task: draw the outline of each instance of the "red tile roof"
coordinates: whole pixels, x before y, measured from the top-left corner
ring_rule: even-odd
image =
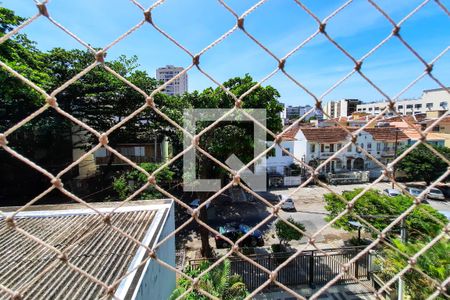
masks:
[[[382,141],[395,142],[396,138],[396,134],[397,135],[397,139],[398,141],[403,140],[408,140],[408,136],[402,131],[394,127],[376,127],[374,128],[368,128],[363,130],[370,134],[371,134],[374,140],[378,141]]]
[[[308,141],[324,143],[336,143],[341,141],[345,141],[349,135],[345,130],[340,127],[326,127],[324,128],[301,128],[302,132]],[[354,128],[346,128],[350,131],[357,130]]]

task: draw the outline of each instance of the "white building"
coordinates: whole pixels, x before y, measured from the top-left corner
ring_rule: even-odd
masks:
[[[168,95],[180,95],[188,91],[188,77],[187,73],[185,73],[171,83],[165,88],[164,93]],[[184,70],[182,67],[176,67],[172,65],[167,65],[166,67],[158,68],[156,71],[156,79],[164,82],[164,83],[168,81]]]
[[[338,151],[346,144],[350,141],[350,136],[346,131],[339,127],[311,128],[313,127],[297,127],[285,134],[285,139],[280,145],[288,150],[298,159],[314,168],[318,166]],[[407,143],[409,139],[401,130],[391,127],[380,127],[378,128],[368,128],[359,134],[357,140],[358,145],[384,164],[386,164],[394,159],[396,141],[398,149]],[[374,170],[379,168],[375,162],[366,156],[362,151],[351,145],[326,165],[321,171],[323,173],[336,173],[350,171]],[[267,159],[266,164],[268,173],[275,172],[284,175],[289,168],[293,163],[300,164],[297,160],[283,152],[280,147],[276,147],[270,154]],[[355,128],[349,128],[350,132],[356,130]]]
[[[343,100],[335,101],[330,101],[323,106],[324,113],[325,113],[323,117],[326,119],[331,118],[331,119],[335,118],[344,117],[350,116],[357,108],[357,105],[361,103],[361,101],[357,99],[341,99]]]
[[[427,111],[440,110],[447,110],[450,103],[450,93],[444,89],[441,88],[437,89],[424,90],[421,98],[418,99],[400,100],[396,102],[396,109],[400,114],[405,115],[413,115],[419,113],[426,113]],[[357,112],[366,112],[372,114],[378,114],[387,106],[388,102],[376,102],[372,103],[361,104],[357,105]]]

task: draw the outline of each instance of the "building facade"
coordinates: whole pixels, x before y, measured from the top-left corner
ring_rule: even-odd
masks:
[[[357,105],[361,104],[362,102],[360,100],[356,99],[341,99],[343,100],[335,101],[330,101],[323,106],[324,113],[324,119],[330,119],[350,116],[354,112],[357,110]]]
[[[297,127],[286,134],[283,142],[279,145],[292,153],[297,159],[310,166],[315,168],[332,156],[348,143],[351,137],[345,130],[339,127],[309,128]],[[357,141],[358,146],[366,151],[382,163],[386,164],[392,161],[395,156],[395,148],[399,149],[409,143],[410,139],[402,130],[392,127],[379,127],[375,128],[368,128],[358,134]],[[340,173],[352,171],[379,171],[379,166],[362,151],[353,144],[349,146],[321,169],[320,173]],[[277,147],[268,154],[266,163],[268,172],[276,172],[284,176],[292,164],[296,164],[301,165],[301,163],[292,157],[282,151],[281,147]],[[348,128],[349,131],[355,131],[357,128]]]
[[[173,82],[168,85],[163,92],[168,95],[180,95],[188,91],[188,76],[186,72],[178,78]],[[172,65],[167,65],[167,66],[156,69],[156,79],[161,81],[165,83],[177,75],[184,70],[182,67],[176,67]]]
[[[397,101],[395,107],[398,112],[403,115],[413,115],[421,113],[426,113],[431,111],[448,110],[450,102],[450,93],[446,90],[441,88],[437,89],[424,90],[421,98],[416,99],[402,100]],[[378,114],[387,106],[388,102],[376,102],[372,103],[358,104],[357,107],[357,112],[365,112],[371,114]]]
[[[289,106],[285,107],[286,113],[285,111],[286,117],[286,119],[291,120],[299,119],[298,118],[307,114],[304,119],[307,120],[313,116],[315,115],[315,111],[309,112],[312,108],[312,106],[308,105],[305,106]]]

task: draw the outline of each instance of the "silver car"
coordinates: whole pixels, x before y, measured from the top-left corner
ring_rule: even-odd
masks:
[[[431,188],[427,196],[430,199],[441,200],[445,200],[445,197],[442,191],[436,188]]]
[[[278,197],[280,202],[283,201],[284,201],[281,206],[281,209],[286,210],[295,210],[295,206],[292,198],[289,197],[285,195],[279,195],[279,197]]]

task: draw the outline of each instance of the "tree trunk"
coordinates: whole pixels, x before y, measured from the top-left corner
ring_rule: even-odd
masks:
[[[200,224],[199,231],[201,239],[202,248],[201,249],[201,256],[209,258],[213,256],[213,252],[211,247],[209,243],[209,230]],[[208,179],[209,177],[213,173],[211,163],[208,158],[204,157],[201,161],[201,165],[199,168],[200,178],[204,179]],[[209,197],[211,193],[209,192],[197,192],[197,195],[200,201],[200,204],[203,204]],[[199,219],[203,222],[207,224],[207,210],[205,205],[200,211],[199,215]]]
[[[201,239],[201,256],[209,258],[213,256],[213,254],[212,249],[209,243],[209,233],[210,233],[208,229],[201,225],[199,225],[199,231]],[[201,221],[207,224],[207,211],[206,207],[202,207],[204,208],[200,209],[199,218]],[[204,203],[208,198],[209,197],[209,193],[205,192],[199,192],[201,193],[197,193],[200,200],[200,204]]]

